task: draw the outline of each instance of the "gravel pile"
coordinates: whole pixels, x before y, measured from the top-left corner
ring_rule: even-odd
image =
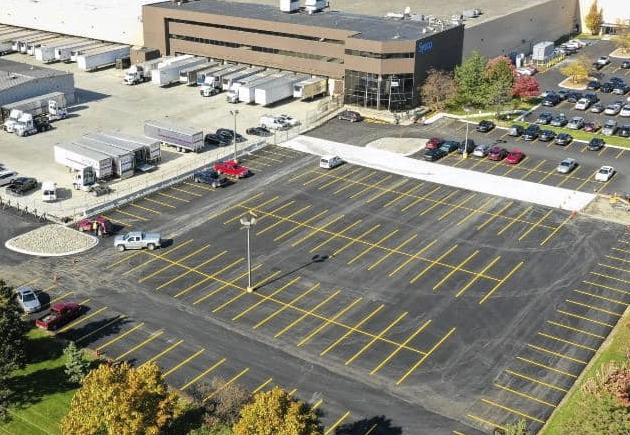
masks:
[[[47,225],[8,240],[5,244],[6,248],[22,253],[39,256],[60,256],[74,254],[87,250],[99,243],[97,238],[60,225]]]

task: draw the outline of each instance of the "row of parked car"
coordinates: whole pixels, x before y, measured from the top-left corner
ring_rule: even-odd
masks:
[[[597,121],[588,121],[580,116],[575,116],[570,119],[562,113],[553,114],[544,110],[538,116],[535,122],[540,125],[549,125],[557,127],[563,127],[575,130],[583,130],[592,133],[601,133],[610,136],[616,134],[622,137],[630,137],[630,124],[619,125],[617,121],[612,119],[607,120],[603,125]],[[530,140],[529,136],[523,139]],[[547,132],[554,133],[548,129]]]

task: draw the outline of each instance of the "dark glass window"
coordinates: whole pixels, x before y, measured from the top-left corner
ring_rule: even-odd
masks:
[[[379,76],[378,74],[348,70],[345,70],[345,91],[344,100],[347,104],[351,104],[366,107],[374,108],[378,110],[386,110],[397,111],[411,108],[413,105],[413,95],[414,91],[413,78],[413,74],[383,75]]]

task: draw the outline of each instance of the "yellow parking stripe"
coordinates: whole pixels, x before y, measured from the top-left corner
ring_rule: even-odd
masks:
[[[437,200],[430,206],[418,214],[417,216],[423,216],[427,213],[435,208],[440,205],[444,205],[445,207],[449,207],[453,206],[445,201],[447,201],[453,196],[461,191],[457,190],[456,190],[447,195],[443,199]]]
[[[275,238],[274,237],[274,242],[276,242],[283,238],[284,238],[301,228],[300,226],[296,226],[284,232]],[[315,215],[303,222],[305,224],[309,224],[324,215],[330,211],[327,209]]]
[[[126,275],[131,273],[138,269],[143,267],[159,259],[159,257],[152,257],[146,261],[124,272],[123,275]],[[184,247],[190,243],[194,241],[194,239],[189,239],[189,240],[182,242],[168,250],[163,253],[162,256],[169,255],[169,254],[178,250]],[[130,255],[116,263],[109,266],[115,265],[119,263],[127,260],[137,255],[143,254],[142,249],[136,253]]]
[[[455,297],[457,298],[461,296],[467,289],[490,269],[494,264],[500,260],[501,256],[499,255],[486,266],[480,272],[476,273],[475,274],[469,281],[461,290],[459,290]]]
[[[496,383],[492,384],[498,388],[516,395],[548,406],[556,409],[556,405],[532,396],[512,389],[506,386]]]
[[[170,208],[176,208],[175,206],[161,201],[156,200],[151,198],[146,197],[142,199],[159,205]]]
[[[184,294],[191,290],[208,281],[212,279],[222,273],[237,265],[245,259],[241,257],[230,264],[226,266],[220,270],[210,275],[205,277],[201,280],[182,290],[173,296],[175,297],[179,297]],[[205,296],[193,302],[193,305],[205,299]]]
[[[370,372],[370,375],[374,375],[388,362],[395,356],[398,354],[403,347],[407,346],[407,344],[421,332],[427,328],[431,324],[432,320],[430,319],[423,324],[402,343],[384,359]]]
[[[444,218],[448,216],[452,213],[457,209],[461,208],[472,199],[476,196],[476,193],[473,193],[459,203],[457,204],[452,206],[450,210],[447,211],[436,220],[440,221],[444,219]]]
[[[350,310],[360,302],[363,298],[358,296],[353,302],[348,305],[343,309],[333,316],[332,318],[324,320],[320,326],[311,332],[308,336],[304,338],[299,342],[297,343],[297,347],[300,347],[304,345],[325,328],[335,321],[344,314]]]
[[[311,232],[305,236],[290,245],[294,247],[318,233],[335,223],[344,217],[346,215],[339,215],[332,220],[320,227],[315,227],[315,229]],[[301,226],[296,226],[288,232],[291,232],[301,228]],[[310,219],[304,222],[306,224],[310,223]]]
[[[223,210],[217,213],[210,215],[209,219],[214,219],[235,209],[238,208],[242,207],[249,202],[261,196],[266,192],[262,191],[248,198],[243,201],[236,203],[236,204],[226,208]]]
[[[391,250],[386,254],[374,263],[367,268],[367,270],[371,270],[377,266],[382,262],[394,254],[395,250]],[[417,234],[415,234],[398,246],[397,250],[400,250],[409,243],[416,238],[417,238]]]
[[[295,320],[273,336],[277,338],[293,327],[300,322],[305,318],[310,315],[316,310],[320,308],[340,293],[341,293],[341,290],[337,290],[321,302],[311,309],[303,313],[299,318]]]
[[[331,176],[332,180],[318,187],[318,190],[323,190],[331,185],[344,180],[348,180],[350,176],[358,172],[363,168],[359,167],[346,174],[343,176]],[[308,182],[303,183],[304,186],[312,182],[316,181],[320,178],[324,177],[330,174],[324,173],[320,177],[316,177]]]
[[[311,408],[312,411],[314,411],[323,403],[323,399],[319,399]]]
[[[558,310],[556,311],[567,316],[576,318],[590,322],[596,324],[609,327],[614,327],[614,325],[609,323],[604,322],[593,319],[583,316],[568,312],[562,310]]]
[[[357,180],[348,180],[349,182],[344,186],[340,188],[333,192],[333,195],[336,195],[347,189],[356,185],[361,185],[360,183],[364,180],[376,174],[376,171],[370,171],[368,174],[362,177]]]
[[[382,224],[376,224],[371,228],[367,230],[361,234],[357,237],[352,239],[345,244],[345,245],[333,252],[332,256],[336,256],[358,241],[363,241],[364,237],[378,229],[381,225]]]
[[[222,359],[218,361],[213,365],[184,385],[180,388],[180,390],[184,390],[196,382],[200,379],[208,374],[227,361],[226,357]]]
[[[206,350],[204,349],[203,348],[193,354],[192,355],[181,362],[164,373],[163,376],[166,377],[172,373],[177,370],[182,366],[189,362],[200,355]]]
[[[487,205],[494,201],[494,198],[490,198],[484,203],[479,207],[473,211],[468,213],[463,219],[457,221],[456,226],[459,226],[463,224],[469,219],[479,213],[483,211]]]
[[[608,258],[619,261],[626,263],[630,263],[630,260],[614,256],[609,255],[605,255],[606,258]]]
[[[533,206],[529,206],[519,214],[516,218],[512,220],[498,232],[497,231],[497,235],[501,235],[502,234],[515,223],[521,221],[521,218],[533,208]]]
[[[551,209],[541,218],[534,224],[530,226],[530,228],[524,233],[520,236],[518,240],[520,241],[525,238],[528,234],[542,223],[553,211],[553,209]]]
[[[583,283],[591,285],[597,287],[602,288],[618,293],[626,295],[630,295],[630,292],[613,287],[604,285],[602,284],[596,283],[589,281],[584,280]]]
[[[184,343],[184,340],[179,340],[179,341],[170,346],[169,347],[158,354],[154,356],[142,364],[141,363],[140,367],[144,365],[152,362],[155,361],[161,357],[174,349],[183,343]]]
[[[401,212],[404,212],[418,203],[426,199],[431,195],[441,189],[441,186],[438,186],[432,190],[424,195],[418,197],[408,205],[401,209]]]
[[[50,301],[50,304],[54,303],[74,293],[73,291],[69,291],[55,298]]]
[[[363,219],[359,219],[347,226],[338,233],[334,233],[327,239],[315,247],[308,252],[312,253],[323,247],[331,241],[335,239],[338,235],[342,235],[347,231],[360,224],[362,220]],[[320,230],[318,227],[317,231],[320,232]]]
[[[548,241],[571,219],[571,217],[569,216],[546,237],[540,244],[541,247],[543,245]]]
[[[250,368],[246,368],[237,375],[228,381],[220,388],[216,390],[203,399],[204,403],[213,397],[220,392],[220,391],[228,386],[237,380],[250,370],[248,369]]]
[[[366,204],[370,203],[374,201],[387,193],[391,193],[387,190],[382,190],[382,191],[378,193],[374,196],[367,200],[366,199]],[[408,179],[403,179],[403,180],[393,185],[390,189],[393,191],[395,190],[409,181]]]
[[[286,309],[293,306],[294,302],[295,303],[319,287],[321,283],[316,283],[316,284],[303,293],[299,295],[295,298],[286,304],[281,306],[279,309],[265,318],[252,327],[252,329],[256,329],[275,317]]]
[[[621,317],[622,314],[600,308],[590,305],[582,303],[568,299],[566,299],[566,302],[576,305],[592,309],[596,311],[602,312],[616,317]]]
[[[517,359],[535,366],[543,368],[550,371],[570,377],[575,379],[578,377],[577,376],[570,373],[555,368],[523,357],[517,356]]]
[[[266,301],[288,288],[300,280],[301,279],[300,275],[292,280],[269,295],[261,295],[263,296],[260,300],[232,318],[232,321],[238,320],[241,317],[248,313],[262,304]]]
[[[57,331],[58,333],[62,333],[67,331],[77,325],[80,324],[93,317],[107,309],[109,307],[102,307],[94,312],[80,318]]]
[[[575,289],[574,292],[585,295],[595,298],[603,300],[627,307],[629,304],[623,301],[618,300],[610,298],[587,292]]]
[[[208,244],[192,252],[181,258],[174,260],[175,262],[167,264],[167,265],[138,280],[138,283],[142,283],[155,276],[170,268],[183,261],[188,259],[209,248],[212,244]]]
[[[159,331],[155,333],[154,333],[147,339],[136,346],[120,355],[113,359],[116,361],[130,354],[136,350],[144,346],[150,342],[157,338],[163,334],[163,331]]]
[[[604,339],[607,337],[587,331],[586,331],[582,329],[569,326],[558,322],[547,320],[547,323],[562,328],[570,330],[581,333],[587,335],[602,339]]]
[[[528,419],[534,421],[544,424],[546,422],[545,421],[514,409],[487,399],[482,398],[481,401],[492,406],[494,406],[501,409]]]
[[[498,217],[504,215],[502,215],[504,211],[508,209],[513,203],[513,201],[509,201],[503,208],[496,213],[493,213],[490,218],[483,223],[478,226],[477,225],[477,230],[480,230]]]
[[[340,425],[350,414],[350,413],[348,410],[344,415],[339,418],[335,423],[324,432],[324,435],[328,435]]]
[[[271,225],[261,230],[256,232],[256,235],[260,235],[274,228],[284,222],[283,220],[278,220],[278,221]],[[307,210],[312,206],[308,205],[292,213],[287,216],[285,216],[286,219],[290,219],[299,214]]]
[[[188,190],[175,187],[172,186],[168,188],[170,189],[198,197],[201,197],[204,196],[195,192],[188,191]]]
[[[116,209],[115,212],[128,216],[138,219],[145,222],[150,220],[150,219],[143,217],[127,212],[124,211],[120,209]]]
[[[610,265],[601,263],[598,263],[598,265],[605,268],[617,270],[626,273],[630,273],[630,270],[622,268],[615,266]],[[630,281],[623,280],[619,279],[619,281],[623,282],[630,283]],[[600,274],[600,276],[601,276],[612,278],[603,274]]]
[[[154,214],[161,214],[161,212],[136,204],[132,202],[128,204],[129,206],[139,208],[139,209],[147,211]]]
[[[476,416],[472,414],[467,414],[468,417],[472,419],[480,422],[489,426],[493,429],[498,428],[504,431],[507,431],[507,428],[496,423],[486,420],[480,417]]]
[[[186,199],[185,199],[172,195],[167,194],[162,192],[157,192],[156,194],[164,197],[176,200],[176,201],[189,203],[191,201]]]
[[[145,322],[142,322],[124,333],[118,336],[102,345],[97,348],[96,349],[96,350],[101,351],[101,350],[118,341],[130,334],[136,330],[144,326]]]
[[[474,257],[481,251],[477,250],[476,250],[459,264],[454,268],[436,284],[433,287],[433,291],[435,291],[456,272],[461,269],[464,265]]]
[[[542,381],[539,380],[535,378],[527,376],[517,372],[510,370],[506,370],[505,372],[514,376],[533,382],[551,389],[567,393],[569,390],[565,388],[559,387],[555,385]]]
[[[435,350],[455,332],[456,328],[454,327],[438,341],[419,361],[414,364],[414,366],[409,369],[407,373],[400,378],[396,383],[396,386],[400,384],[418,368]]]
[[[430,260],[429,262],[430,264],[413,278],[409,283],[412,284],[416,281],[421,277],[436,264],[439,263],[453,251],[458,247],[458,244],[455,244],[448,250],[438,258],[434,260]]]
[[[212,310],[212,313],[215,313],[219,311],[248,294],[248,292],[244,289],[237,289],[241,291],[235,296],[231,299]],[[282,270],[277,270],[267,277],[254,285],[255,288],[259,288],[263,286],[267,282],[271,280],[282,273]],[[271,295],[267,297],[271,300]]]
[[[267,385],[272,382],[273,378],[270,377],[264,382],[254,389],[251,394],[254,395],[261,390]]]
[[[181,274],[158,286],[155,290],[160,290],[164,287],[184,277],[193,272],[193,270],[187,270]],[[193,268],[197,269],[206,265],[226,254],[228,251],[225,250],[206,260]]]
[[[376,243],[369,246],[369,247],[353,258],[347,263],[349,265],[353,263],[369,252],[377,246],[381,246],[382,243],[390,238],[394,235],[400,230],[396,229],[376,242]],[[400,247],[397,248],[400,249]]]
[[[395,269],[391,272],[390,272],[388,276],[390,277],[397,273],[398,272],[412,261],[415,259],[419,259],[420,254],[421,255],[427,250],[434,245],[437,241],[437,239],[435,239],[417,252],[413,255],[411,256]],[[393,250],[389,252],[396,252]]]
[[[524,263],[524,261],[522,261],[514,267],[510,272],[491,289],[479,302],[479,304],[483,304],[497,289],[515,273]]]
[[[538,346],[531,344],[527,344],[527,346],[538,351],[556,356],[562,359],[566,359],[573,362],[579,363],[585,365],[587,364],[587,361],[585,361],[575,358],[569,356],[564,354],[553,351],[550,350],[540,346]]]
[[[247,211],[251,213],[255,210],[259,210],[263,207],[277,200],[281,196],[275,196],[270,199],[265,201],[262,203],[252,207],[246,206],[243,207],[247,209]],[[240,220],[240,218],[244,215],[240,213],[235,216],[223,222],[223,225],[226,225],[232,222]]]
[[[86,334],[75,340],[75,343],[78,343],[86,338],[95,334],[105,329],[114,323],[121,321],[127,316],[123,315],[118,315],[113,319],[102,326]]]
[[[207,278],[209,279],[214,278],[218,282],[223,284],[219,287],[212,291],[200,297],[193,302],[193,306],[213,296],[224,289],[230,286],[236,287],[238,290],[238,286],[234,284],[241,279],[248,275],[248,271],[246,271],[239,275],[230,281],[226,281],[218,279],[213,276]],[[252,272],[256,271],[262,267],[262,264],[258,264],[252,268]]]
[[[549,338],[548,339],[571,345],[580,348],[594,352],[598,351],[596,349],[588,346],[573,342],[572,341],[560,338],[553,335],[541,332],[539,332],[536,334],[547,338]]]
[[[357,323],[342,336],[320,353],[320,357],[324,355],[333,349],[350,335],[364,324],[386,306],[383,303],[370,314]]]

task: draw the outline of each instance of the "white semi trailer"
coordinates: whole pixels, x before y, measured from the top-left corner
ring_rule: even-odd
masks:
[[[84,138],[104,143],[116,148],[132,153],[135,161],[135,169],[144,172],[153,169],[161,159],[160,142],[153,139],[129,136],[114,132],[99,132],[84,134]]]
[[[55,56],[55,50],[57,47],[76,42],[78,40],[75,38],[66,38],[62,37],[44,41],[40,43],[33,44],[26,49],[28,50],[32,50],[36,60],[45,63],[50,63],[56,61]]]
[[[328,82],[327,78],[317,77],[313,77],[294,84],[293,89],[293,97],[298,98],[302,100],[311,99],[317,96],[322,95],[327,93],[328,87]]]
[[[112,161],[111,157],[105,154],[87,149],[75,144],[69,143],[54,145],[54,161],[73,170],[78,171],[90,167],[94,170],[96,177],[100,179],[108,178],[112,176]]]
[[[293,75],[295,76],[290,76],[271,82],[255,89],[255,103],[263,106],[267,106],[288,98],[293,98],[293,85],[297,82],[299,82],[309,77],[305,75]]]
[[[25,54],[27,51],[28,42],[40,40],[48,38],[55,36],[55,35],[49,32],[39,32],[41,33],[21,38],[16,39],[17,48],[16,52],[17,51]]]
[[[266,70],[253,75],[241,78],[235,81],[233,80],[231,85],[227,93],[226,100],[230,103],[236,103],[240,102],[239,97],[239,90],[241,86],[245,86],[253,82],[258,82],[262,79],[268,78],[274,74],[276,74],[280,71],[273,69],[275,70]]]
[[[197,86],[202,86],[205,82],[206,77],[209,77],[216,72],[227,69],[235,64],[224,63],[208,69],[206,70],[199,71],[196,78]]]
[[[26,54],[34,56],[36,48],[40,47],[43,45],[54,45],[60,41],[73,40],[77,38],[66,37],[68,36],[51,35],[53,36],[48,36],[43,38],[30,41],[26,44]]]
[[[203,131],[192,128],[184,127],[163,121],[155,120],[151,120],[144,123],[144,135],[152,139],[158,140],[164,145],[173,147],[182,152],[190,151],[199,152],[204,146],[204,140]]]
[[[97,41],[93,45],[89,45],[81,48],[72,50],[69,61],[67,58],[64,62],[76,62],[79,55],[88,54],[94,51],[97,51],[103,48],[113,46],[118,44],[111,43],[107,42],[103,42]]]
[[[182,69],[207,62],[207,59],[202,57],[192,57],[194,58],[185,59],[167,64],[152,71],[151,79],[152,83],[162,87],[169,85],[173,83],[179,82],[179,74]]]
[[[152,80],[151,79],[152,71],[158,67],[159,63],[166,59],[164,58],[158,58],[136,64],[131,66],[125,73],[124,77],[123,82],[128,85],[133,85]]]
[[[243,85],[239,86],[238,91],[238,101],[246,103],[255,103],[255,90],[257,87],[261,87],[275,80],[281,79],[282,78],[293,74],[289,72],[280,72],[248,83]]]
[[[88,48],[97,44],[100,44],[100,41],[90,40],[81,40],[72,43],[64,44],[63,46],[55,47],[55,59],[58,61],[63,61],[65,62],[71,59],[72,51],[76,50],[80,50],[82,48]]]
[[[239,71],[229,74],[223,76],[221,82],[221,90],[225,91],[229,90],[234,82],[235,81],[254,75],[261,72],[265,70],[265,67],[252,67]]]
[[[184,68],[179,73],[179,82],[188,85],[196,85],[197,81],[197,76],[198,72],[207,70],[218,65],[218,62],[212,61],[213,62],[208,61],[208,62]]]
[[[134,154],[131,152],[117,148],[100,141],[96,141],[83,137],[72,142],[73,143],[87,149],[101,153],[111,157],[112,165],[112,174],[117,177],[124,178],[131,176],[134,172]]]
[[[85,71],[89,71],[108,66],[115,65],[116,59],[130,55],[130,51],[131,47],[128,45],[116,45],[111,47],[107,47],[100,50],[92,51],[77,56],[77,67]]]

